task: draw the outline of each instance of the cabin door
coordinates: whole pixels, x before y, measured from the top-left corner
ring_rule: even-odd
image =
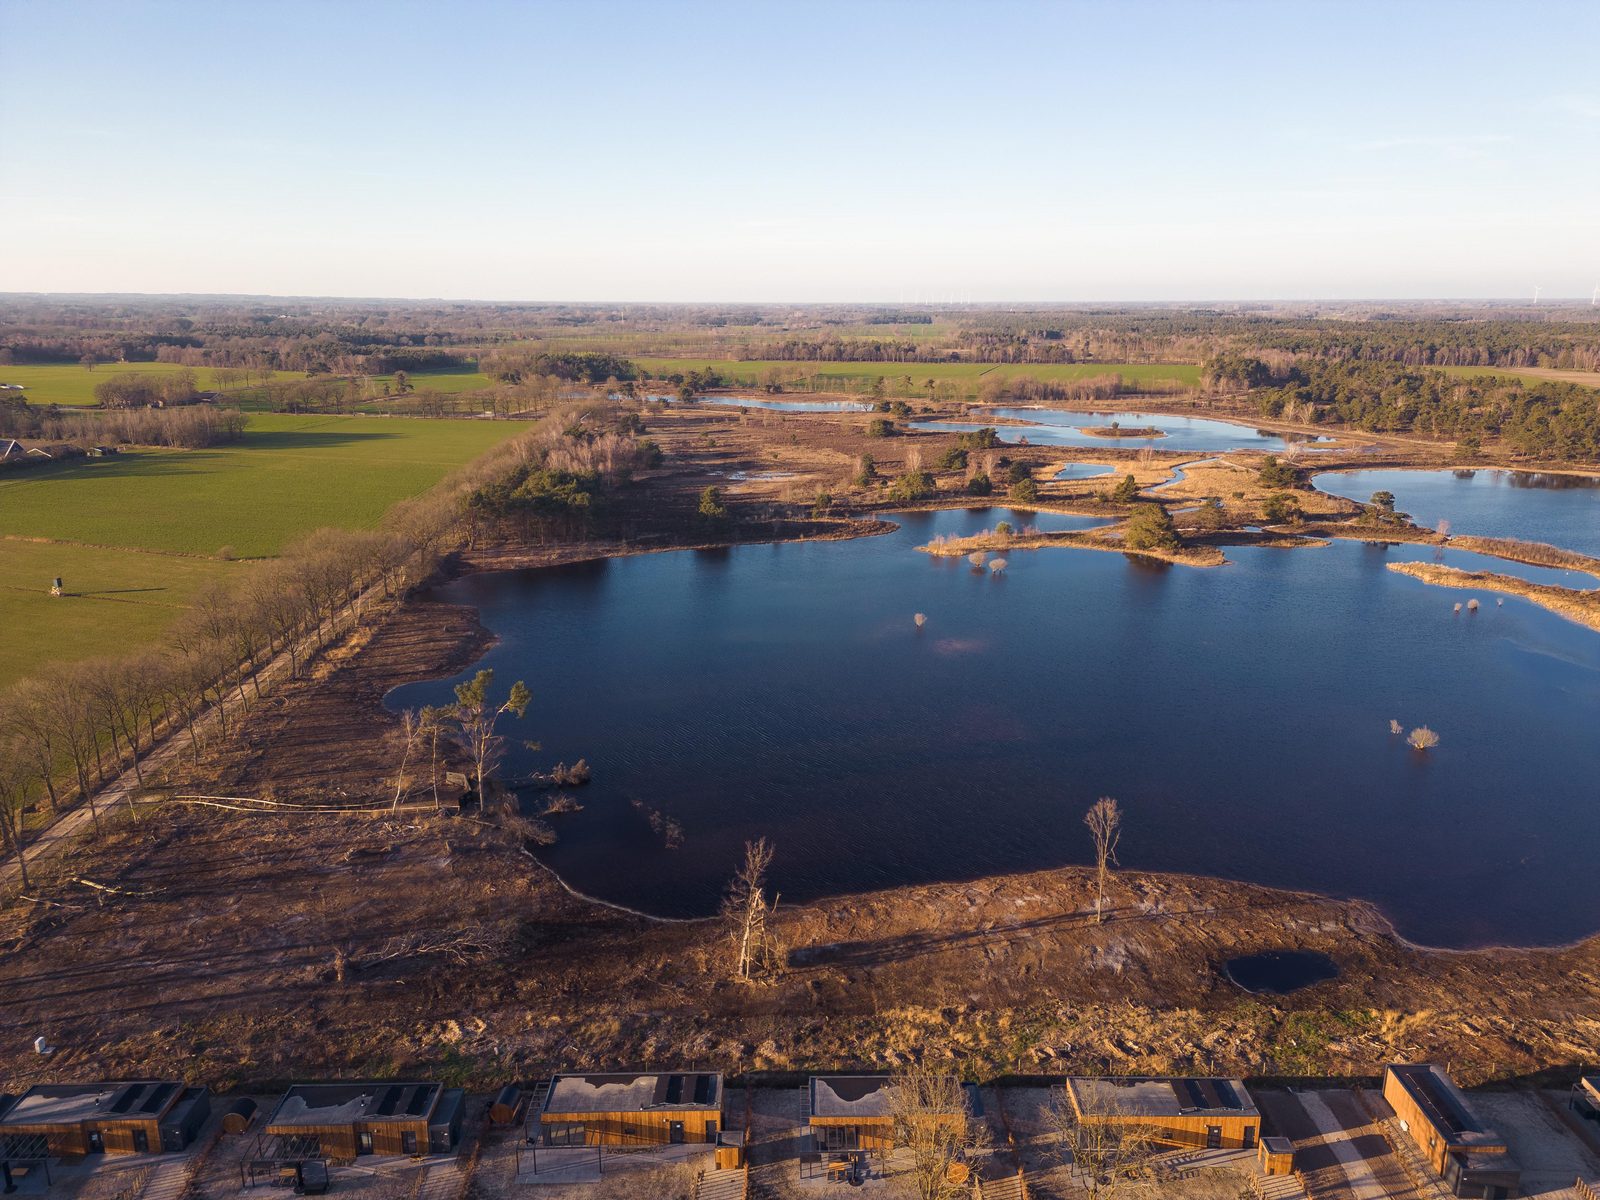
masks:
[[[145,1153],[149,1151],[148,1136],[147,1131],[141,1128],[137,1128],[132,1131],[132,1140],[133,1150],[138,1153]]]
[[[1243,1131],[1242,1138],[1242,1147],[1247,1150],[1254,1148],[1255,1144],[1255,1129],[1251,1126],[1246,1126]]]
[[[714,1120],[706,1122],[705,1131],[705,1142],[715,1144],[718,1140],[718,1122]]]
[[[1222,1141],[1222,1131],[1221,1127],[1215,1126],[1207,1126],[1206,1148],[1211,1149],[1220,1149]]]
[[[672,1121],[669,1125],[669,1142],[672,1144],[682,1144],[685,1139],[685,1129],[683,1121]]]
[[[357,1142],[357,1151],[358,1155],[372,1154],[374,1149],[373,1134],[368,1130],[363,1130],[358,1133]]]

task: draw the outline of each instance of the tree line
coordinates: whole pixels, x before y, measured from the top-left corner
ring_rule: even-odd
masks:
[[[0,399],[0,437],[69,444],[84,447],[100,445],[138,445],[195,449],[240,440],[246,425],[245,415],[236,410],[200,406],[171,409],[127,409],[104,412],[32,405],[17,399]]]
[[[309,534],[273,559],[204,591],[159,645],[124,656],[48,667],[0,693],[0,838],[25,867],[25,814],[41,806],[52,814],[75,802],[87,803],[96,830],[101,818],[94,795],[104,783],[130,767],[142,787],[146,759],[162,736],[182,734],[196,763],[203,749],[202,719],[209,716],[216,737],[226,737],[238,712],[249,712],[263,697],[262,672],[276,657],[285,656],[287,674],[293,679],[355,619],[364,596],[403,594],[432,576],[444,555],[461,545],[467,535],[460,518],[476,489],[515,472],[532,457],[548,458],[581,412],[550,419],[482,455],[422,495],[394,505],[375,530],[322,529]]]

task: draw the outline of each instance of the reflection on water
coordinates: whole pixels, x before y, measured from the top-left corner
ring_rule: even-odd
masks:
[[[1115,467],[1100,464],[1073,462],[1067,464],[1052,477],[1057,480],[1079,480],[1104,476],[1114,473]]]
[[[557,818],[561,841],[541,854],[579,889],[656,913],[711,913],[746,839],[765,834],[777,845],[774,884],[787,899],[1089,861],[1081,815],[1099,795],[1116,795],[1128,813],[1121,857],[1126,867],[1205,873],[1374,900],[1415,940],[1446,945],[1561,942],[1600,929],[1600,890],[1591,886],[1593,847],[1600,842],[1600,637],[1516,598],[1455,614],[1471,593],[1438,589],[1385,569],[1387,562],[1432,560],[1432,546],[1230,547],[1231,566],[1206,571],[1087,551],[1010,552],[1004,576],[914,552],[927,539],[1011,523],[1083,529],[1091,519],[993,509],[905,514],[901,531],[883,537],[656,554],[542,570],[473,575],[438,590],[444,599],[477,605],[498,640],[484,658],[503,686],[525,677],[535,696],[526,720],[508,730],[513,775],[584,757],[595,767],[582,812]],[[407,707],[447,701],[451,679],[400,688],[390,702]],[[1389,733],[1389,720],[1437,729],[1443,744],[1420,754]],[[668,851],[634,801],[682,823],[685,847]],[[1474,557],[1444,551],[1443,562],[1471,567]]]
[[[916,421],[910,428],[948,432],[969,432],[984,428],[983,416],[1029,422],[1025,425],[996,425],[999,440],[1011,444],[1117,447],[1138,449],[1146,448],[1217,453],[1248,449],[1282,451],[1290,441],[1303,442],[1328,440],[1302,435],[1282,435],[1220,420],[1135,412],[1079,412],[1034,408],[999,407],[973,411],[974,421]],[[1111,436],[1082,432],[1086,429],[1110,429],[1115,427],[1126,432]],[[1159,430],[1158,437],[1127,436],[1132,431]]]
[[[1453,533],[1544,542],[1600,558],[1600,477],[1491,469],[1442,469],[1438,470],[1374,470],[1317,474],[1312,483],[1323,491],[1365,503],[1380,489],[1395,494],[1398,510],[1409,513],[1417,523],[1433,528],[1446,519]]]

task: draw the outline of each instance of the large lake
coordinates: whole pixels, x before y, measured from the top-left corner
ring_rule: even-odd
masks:
[[[1058,549],[1012,553],[1000,578],[913,550],[935,534],[972,532],[1001,520],[1069,528],[1089,522],[989,510],[904,514],[900,531],[883,537],[652,554],[560,568],[470,576],[438,590],[441,598],[475,605],[500,640],[485,657],[503,687],[526,678],[535,701],[511,740],[540,739],[544,752],[514,751],[512,773],[586,757],[595,770],[581,813],[554,818],[562,840],[542,855],[579,890],[662,915],[710,913],[746,839],[765,834],[777,845],[773,881],[785,899],[1089,861],[1082,814],[1101,794],[1119,797],[1127,812],[1121,859],[1128,868],[1204,873],[1375,901],[1409,938],[1436,945],[1560,943],[1600,929],[1600,890],[1592,885],[1600,815],[1600,636],[1515,598],[1456,615],[1468,593],[1439,589],[1384,569],[1386,563],[1424,558],[1477,567],[1477,557],[1428,547],[1229,548],[1230,566],[1204,570],[1149,564],[1112,553]],[[1438,730],[1443,744],[1420,755],[1388,732],[1390,718]],[[445,701],[454,680],[410,685],[390,697],[397,707]],[[681,823],[685,844],[669,851],[633,800]]]
[[[1029,422],[1025,425],[996,425],[1000,441],[1015,445],[1025,438],[1030,445],[1140,449],[1149,448],[1187,452],[1223,453],[1239,450],[1283,451],[1289,441],[1325,441],[1314,437],[1290,437],[1227,421],[1127,411],[1105,412],[1072,411],[1021,407],[999,407],[974,411],[972,420],[963,422],[930,420],[910,422],[912,429],[945,432],[970,432],[984,428],[985,416]],[[1125,430],[1156,429],[1162,434],[1148,437],[1098,435],[1081,431],[1088,428],[1109,428],[1114,424]]]
[[[1324,491],[1365,503],[1380,489],[1395,494],[1398,510],[1409,513],[1416,522],[1435,529],[1441,520],[1449,520],[1452,533],[1539,541],[1600,557],[1600,477],[1517,471],[1501,469],[1465,470],[1369,470],[1315,475],[1314,485]]]

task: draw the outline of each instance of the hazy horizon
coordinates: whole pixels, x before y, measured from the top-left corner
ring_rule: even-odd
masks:
[[[1600,83],[1592,69],[1600,6],[1567,0],[1537,3],[929,4],[346,4],[58,3],[0,0],[0,67],[14,84],[0,99],[0,218],[9,234],[0,291],[551,303],[852,304],[1290,303],[1497,300],[1584,302],[1600,282]]]

